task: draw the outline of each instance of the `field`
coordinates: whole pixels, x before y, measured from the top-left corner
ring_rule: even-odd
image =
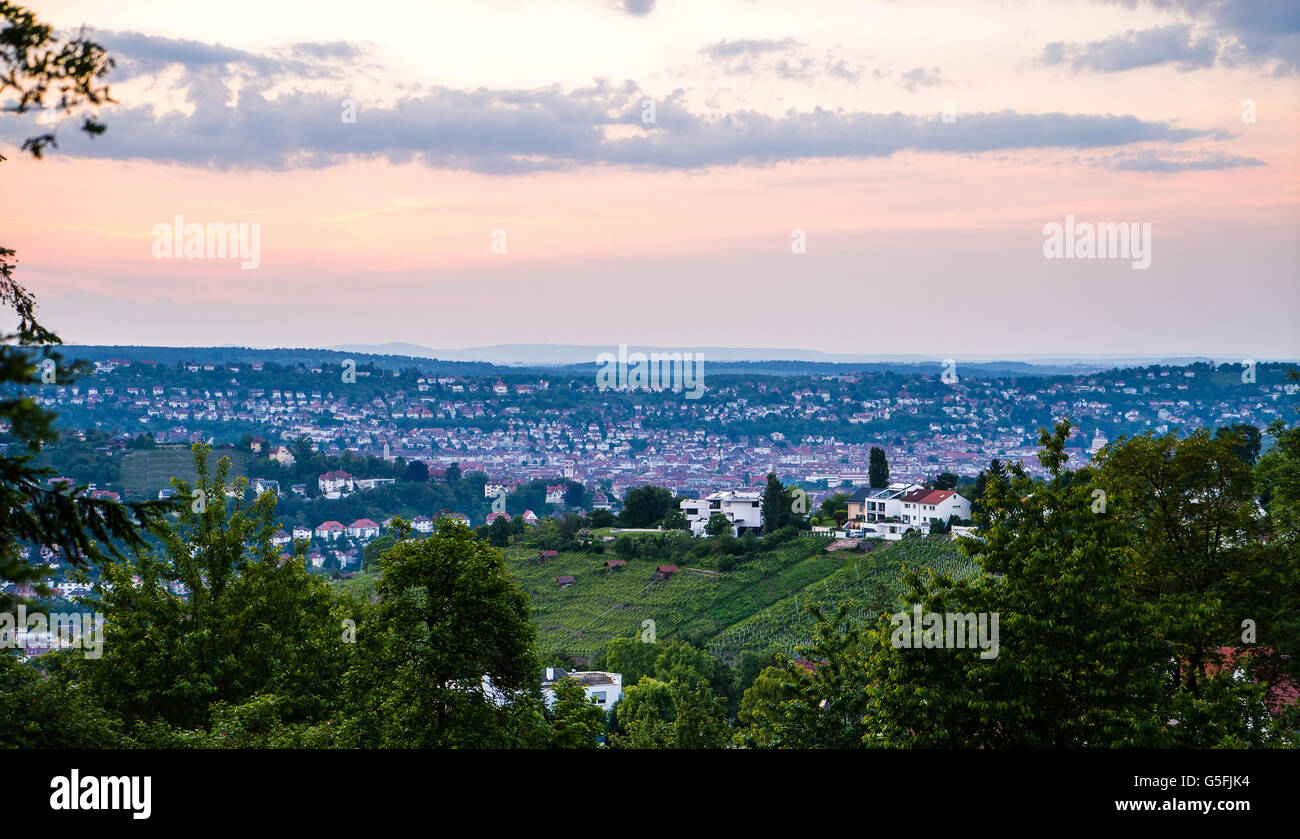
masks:
[[[605,557],[566,552],[540,566],[534,550],[508,549],[507,562],[514,577],[531,598],[533,621],[538,627],[540,649],[589,656],[601,650],[611,638],[639,636],[646,620],[654,621],[656,635],[662,640],[680,634],[705,642],[715,654],[731,657],[742,651],[776,644],[789,650],[811,638],[812,621],[805,609],[810,601],[832,608],[840,599],[853,598],[859,614],[869,618],[898,599],[902,567],[927,567],[960,575],[974,573],[974,566],[949,542],[897,543],[866,554],[849,551],[824,553],[825,540],[804,537],[724,573],[702,573],[685,567],[667,580],[656,579],[657,560],[630,559],[624,569],[604,570]],[[574,576],[577,583],[562,590],[555,581],[561,576]]]
[[[841,602],[850,601],[852,613],[860,620],[873,620],[880,612],[897,608],[902,590],[903,569],[930,569],[960,578],[974,575],[978,570],[971,560],[960,554],[954,541],[907,540],[879,548],[869,553],[845,553],[852,559],[826,577],[734,624],[710,639],[709,648],[715,655],[730,656],[744,650],[759,650],[774,644],[789,653],[812,636],[813,620],[807,607],[814,605],[827,615],[834,614]]]
[[[196,478],[192,455],[189,446],[167,446],[149,450],[132,451],[124,454],[121,469],[121,481],[127,495],[155,495],[159,490],[170,486],[170,477],[175,476],[191,482]],[[232,461],[230,479],[247,476],[245,452],[230,450],[215,450],[209,458],[209,467],[214,470],[220,456],[229,456]]]

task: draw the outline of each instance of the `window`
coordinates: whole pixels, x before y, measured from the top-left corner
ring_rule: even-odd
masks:
[[[606,692],[593,692],[592,697],[596,703],[602,705],[606,703]]]

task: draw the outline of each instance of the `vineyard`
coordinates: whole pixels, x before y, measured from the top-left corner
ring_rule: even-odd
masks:
[[[849,551],[825,553],[826,540],[803,538],[757,556],[725,573],[702,573],[685,567],[664,581],[655,574],[659,560],[631,559],[622,569],[604,569],[606,556],[567,552],[538,565],[535,550],[511,549],[505,554],[512,575],[529,596],[542,651],[559,650],[586,657],[601,651],[611,638],[639,636],[645,620],[652,620],[659,639],[680,635],[705,641],[713,653],[730,657],[749,649],[761,649],[773,644],[789,650],[811,637],[812,621],[806,609],[810,602],[831,610],[844,599],[853,599],[859,615],[870,617],[894,603],[900,591],[902,567],[927,568],[960,576],[974,573],[974,565],[958,553],[953,542],[902,542],[865,554]],[[556,578],[574,576],[574,585],[560,589]]]
[[[645,620],[653,620],[658,638],[667,638],[682,632],[705,639],[800,589],[832,574],[846,562],[846,554],[823,554],[824,540],[799,539],[723,573],[702,573],[686,567],[666,580],[658,580],[655,567],[664,560],[630,559],[622,569],[606,570],[603,566],[608,555],[598,557],[581,553],[563,553],[542,565],[535,564],[536,550],[507,550],[507,562],[516,581],[530,596],[533,621],[537,626],[541,650],[561,650],[586,657],[602,650],[611,638],[639,636]],[[562,576],[574,576],[576,584],[562,590],[555,581]]]
[[[815,606],[825,614],[834,614],[842,602],[849,602],[851,613],[860,620],[870,621],[883,611],[893,611],[899,604],[904,569],[927,569],[961,578],[973,576],[977,569],[972,561],[960,554],[955,543],[950,541],[906,540],[863,554],[854,553],[844,554],[852,559],[827,576],[718,633],[708,643],[710,653],[729,659],[746,650],[761,650],[773,645],[791,655],[813,636],[813,619],[808,607]]]

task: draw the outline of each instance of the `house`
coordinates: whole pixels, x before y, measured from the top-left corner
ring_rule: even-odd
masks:
[[[568,672],[561,668],[548,667],[544,669],[542,683],[543,698],[548,708],[555,703],[554,687],[556,683],[565,678],[572,678],[581,685],[590,701],[607,711],[622,698],[622,674],[602,671],[584,671]]]
[[[676,565],[667,564],[657,566],[656,571],[657,579],[664,580],[669,579],[673,574],[677,573],[679,569]]]
[[[305,497],[306,494],[305,489],[305,484],[292,484],[291,487],[291,492],[296,495],[300,496]]]
[[[592,510],[611,510],[611,504],[607,495],[602,491],[598,491],[592,495]]]
[[[349,494],[355,491],[355,478],[344,470],[333,470],[318,477],[318,490],[328,498],[337,498],[342,495]]]
[[[346,530],[348,536],[355,539],[367,540],[372,539],[378,536],[380,532],[380,528],[378,524],[372,520],[365,518],[354,521]]]
[[[945,522],[952,516],[964,519],[970,518],[970,502],[953,490],[938,490],[921,488],[903,495],[900,500],[902,505],[900,517],[903,521],[912,524],[928,523],[935,518]]]
[[[303,525],[294,525],[291,530],[291,535],[293,540],[311,540],[313,532],[310,527]]]
[[[853,494],[847,503],[847,522],[870,523],[884,521],[888,519],[902,519],[902,497],[906,494],[923,488],[921,484],[895,483],[885,488],[862,487]]]
[[[541,550],[539,553],[539,564],[544,564],[548,560],[558,557],[558,551],[552,550]]]
[[[614,569],[623,567],[626,565],[626,561],[622,559],[605,560],[604,567],[607,569]]]
[[[468,527],[471,523],[467,515],[461,513],[454,512],[450,513],[446,513],[444,516],[458,523]]]
[[[708,521],[713,514],[722,513],[732,525],[733,535],[738,536],[751,531],[761,531],[763,524],[761,508],[762,492],[726,490],[712,493],[702,499],[684,499],[680,504],[680,509],[685,516],[692,533],[697,536],[704,535]]]
[[[552,505],[562,505],[564,500],[564,495],[567,488],[563,485],[558,485],[552,486],[548,485],[546,489],[545,503]]]
[[[530,510],[525,510],[522,515],[524,523],[527,525],[534,525],[538,523],[538,517]]]
[[[94,490],[90,492],[91,499],[106,500],[116,502],[120,501],[120,495],[118,492],[105,490]]]
[[[251,438],[250,445],[250,451],[253,453],[261,453],[267,443],[265,439],[259,436],[255,436]]]
[[[433,520],[426,516],[421,515],[414,518],[411,523],[412,529],[416,532],[427,534],[433,532]]]
[[[283,530],[279,530],[272,536],[271,541],[272,545],[278,547],[282,547],[291,543],[292,539],[291,535]]]
[[[503,518],[508,522],[510,518],[509,514],[501,512],[490,512],[485,519],[485,524],[490,525],[498,518]]]
[[[323,567],[325,558],[324,555],[318,552],[315,552],[308,554],[307,559],[311,566],[315,568],[319,568]]]
[[[573,576],[559,576],[557,579],[557,586],[562,589],[566,589],[576,583],[576,578]]]
[[[254,493],[259,496],[267,492],[271,492],[279,498],[280,490],[278,481],[258,478],[254,480],[253,485]]]
[[[346,533],[346,528],[340,522],[331,520],[318,525],[315,529],[315,538],[323,540],[333,541],[343,537]]]
[[[277,446],[272,449],[268,458],[286,466],[293,465],[296,459],[292,452],[285,446]]]

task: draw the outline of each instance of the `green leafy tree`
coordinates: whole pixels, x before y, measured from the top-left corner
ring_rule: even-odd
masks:
[[[572,749],[598,748],[606,726],[605,712],[589,698],[581,684],[574,678],[563,678],[554,686],[555,700],[550,716],[554,734],[550,745],[555,748]]]
[[[732,522],[723,514],[719,512],[714,512],[707,521],[705,527],[705,534],[710,537],[731,536],[733,527]]]
[[[657,526],[669,511],[675,508],[676,500],[671,491],[664,488],[647,485],[630,491],[625,499],[619,518],[623,525],[630,528],[645,528]]]
[[[377,745],[388,747],[495,747],[538,744],[536,738],[545,735],[539,696],[540,666],[527,597],[512,581],[501,552],[462,525],[444,517],[431,537],[398,543],[382,557],[377,604],[358,628],[358,666],[349,676],[356,712]]]
[[[128,733],[155,724],[177,729],[205,729],[217,705],[237,706],[259,695],[275,696],[284,722],[324,722],[338,712],[337,686],[351,659],[352,645],[343,642],[344,622],[353,615],[353,605],[332,593],[323,579],[306,571],[301,555],[282,561],[269,539],[277,530],[274,495],[264,494],[248,504],[240,490],[227,510],[227,489],[243,490],[245,479],[227,483],[230,461],[222,457],[214,473],[208,469],[209,447],[193,446],[197,479],[194,486],[175,478],[172,483],[188,500],[175,524],[164,521],[152,529],[163,550],[141,553],[135,561],[106,564],[98,607],[108,619],[102,659],[78,661],[77,675],[88,685],[101,706],[125,723]],[[173,580],[184,586],[182,594],[173,589]]]

